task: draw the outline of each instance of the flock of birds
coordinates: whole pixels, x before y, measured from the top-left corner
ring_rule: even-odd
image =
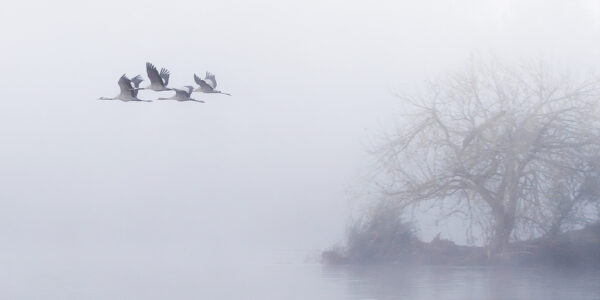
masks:
[[[160,73],[152,63],[147,62],[146,65],[147,74],[150,81],[150,85],[144,88],[139,87],[140,83],[144,81],[142,77],[138,75],[130,79],[124,74],[121,77],[118,82],[120,93],[116,96],[111,98],[105,97],[100,97],[99,100],[118,100],[126,102],[132,101],[149,102],[153,100],[142,100],[137,97],[139,90],[168,91],[175,91],[175,95],[168,98],[158,98],[157,100],[193,101],[203,103],[204,101],[191,98],[193,92],[211,93],[222,94],[230,96],[232,95],[216,90],[217,83],[214,75],[207,71],[204,80],[194,73],[194,80],[199,87],[195,89],[193,86],[185,86],[182,88],[175,88],[167,87],[169,82],[170,72],[165,68],[161,68]]]

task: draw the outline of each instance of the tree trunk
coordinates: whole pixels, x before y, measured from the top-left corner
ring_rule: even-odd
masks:
[[[494,234],[491,243],[491,249],[493,254],[496,254],[504,252],[509,243],[509,239],[511,234],[514,227],[514,215],[509,213],[505,212],[504,208],[500,207],[495,209],[493,213],[495,221],[494,228]]]
[[[509,239],[515,224],[515,215],[518,199],[517,195],[520,172],[524,166],[520,166],[518,161],[512,152],[505,164],[505,172],[500,195],[503,197],[496,199],[492,206],[492,211],[494,218],[494,234],[491,245],[492,254],[496,254],[504,252],[509,243]]]

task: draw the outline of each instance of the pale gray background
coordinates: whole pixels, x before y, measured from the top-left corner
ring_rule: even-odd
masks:
[[[431,1],[334,1],[330,0],[278,1],[11,1],[2,5],[0,15],[0,244],[5,262],[25,253],[27,260],[54,252],[53,261],[68,258],[73,252],[82,257],[119,257],[124,261],[165,248],[180,253],[200,253],[209,261],[227,260],[286,248],[308,255],[342,240],[345,223],[356,201],[363,171],[369,160],[366,150],[394,121],[403,108],[392,92],[412,91],[422,80],[462,66],[471,55],[495,55],[510,59],[543,59],[561,67],[595,71],[600,61],[600,1],[497,1],[483,0]],[[207,104],[167,102],[141,103],[95,101],[98,97],[118,94],[117,80],[122,73],[145,75],[145,61],[170,69],[174,87],[193,83],[192,73],[215,72],[220,88],[234,96],[198,95]],[[170,94],[141,91],[141,98],[153,99]],[[440,229],[424,226],[421,233],[426,237]],[[12,285],[14,292],[27,285],[25,279]]]

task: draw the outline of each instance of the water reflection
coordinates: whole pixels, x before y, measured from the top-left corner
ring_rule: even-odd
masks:
[[[249,253],[229,252],[222,248],[214,249],[177,245],[172,247],[124,247],[76,248],[29,247],[16,249],[4,248],[0,253],[0,299],[62,299],[143,299],[147,300],[178,299],[300,299],[501,299],[600,299],[600,271],[561,271],[554,269],[522,269],[395,266],[331,267],[305,262],[306,251],[286,251],[262,252],[253,255]]]
[[[345,284],[349,299],[492,299],[600,299],[600,272],[596,270],[563,270],[547,268],[538,269],[518,268],[458,267],[423,266],[408,266],[395,265],[387,266],[324,267],[322,271],[324,278]]]

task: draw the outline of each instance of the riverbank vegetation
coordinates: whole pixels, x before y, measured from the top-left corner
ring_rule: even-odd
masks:
[[[400,96],[407,108],[402,124],[410,124],[394,129],[374,151],[376,175],[370,184],[376,187],[376,196],[365,215],[349,226],[346,245],[336,250],[323,252],[323,260],[329,263],[355,263],[410,260],[437,263],[473,264],[516,263],[599,264],[600,245],[600,113],[598,109],[600,98],[600,83],[591,76],[583,78],[555,71],[539,63],[509,63],[496,60],[472,60],[463,71],[450,74],[428,84],[420,95]],[[419,240],[411,223],[432,211],[438,211],[438,221],[453,218],[463,221],[466,238],[472,245],[458,247],[454,242],[437,238],[427,243]]]

